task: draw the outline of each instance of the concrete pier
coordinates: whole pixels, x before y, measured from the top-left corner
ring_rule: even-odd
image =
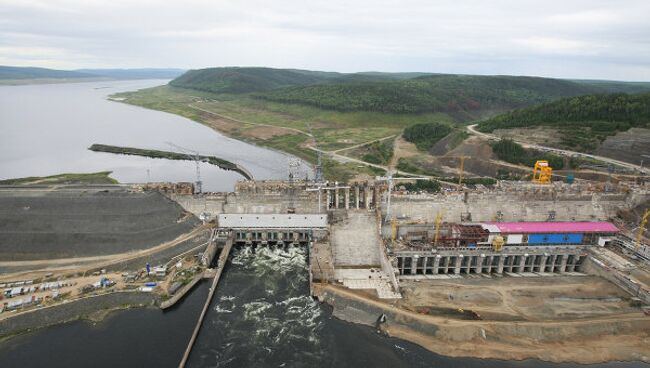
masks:
[[[448,274],[463,275],[461,274],[520,273],[526,272],[549,273],[578,272],[582,270],[582,265],[587,256],[586,251],[580,247],[552,247],[536,250],[524,247],[509,247],[508,251],[496,252],[489,248],[483,249],[441,250],[435,252],[425,251],[403,251],[394,253],[395,265],[400,275],[425,275]]]
[[[232,233],[222,234],[217,236],[216,243],[223,243],[223,248],[219,257],[216,269],[216,273],[211,285],[208,296],[205,303],[185,352],[178,368],[184,368],[186,364],[203,322],[203,320],[208,309],[219,281],[221,275],[227,261],[229,254],[234,243]]]

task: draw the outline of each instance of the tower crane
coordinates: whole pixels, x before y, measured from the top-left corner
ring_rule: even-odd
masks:
[[[642,238],[645,230],[645,227],[649,219],[650,215],[650,209],[646,209],[642,218],[641,222],[639,226],[639,229],[636,241],[635,251],[639,252],[638,251],[640,247]]]
[[[462,185],[464,177],[465,172],[464,168],[466,159],[471,159],[472,157],[473,156],[461,155],[443,155],[445,156],[440,156],[440,158],[456,158],[459,160],[458,163],[458,185],[462,190]]]
[[[295,188],[295,183],[294,179],[298,176],[300,168],[300,161],[296,159],[290,158],[288,162],[288,167],[289,167],[288,171],[289,187],[289,201],[290,199],[289,205],[287,209],[288,213],[295,213],[295,195],[296,197]]]
[[[312,128],[310,123],[307,123],[308,131],[312,138],[313,142],[313,146],[316,150],[317,154],[317,163],[315,167],[315,172],[314,183],[319,184],[323,182],[322,161],[322,151],[318,150],[318,145],[317,140],[313,133]]]
[[[184,154],[195,162],[196,168],[196,177],[195,188],[197,193],[202,193],[202,183],[200,173],[200,162],[202,162],[202,156],[197,152],[177,145],[172,142],[164,142],[172,148],[181,151],[180,153]]]
[[[393,177],[391,174],[387,177],[378,177],[379,180],[384,180],[388,181],[389,186],[387,196],[387,209],[385,218],[385,222],[389,222],[388,221],[390,217],[391,207],[391,195],[394,185],[392,180],[433,180],[426,177]]]

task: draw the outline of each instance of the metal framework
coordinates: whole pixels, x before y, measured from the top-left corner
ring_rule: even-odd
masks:
[[[539,184],[550,184],[552,177],[552,169],[549,165],[548,161],[544,160],[538,160],[535,164],[533,172],[533,176],[532,181]]]

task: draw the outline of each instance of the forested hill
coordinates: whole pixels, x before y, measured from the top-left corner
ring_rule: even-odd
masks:
[[[218,67],[189,71],[169,83],[173,86],[217,93],[228,93],[237,94],[255,92],[264,92],[287,87],[313,85],[328,83],[371,82],[391,80],[402,80],[427,75],[427,73],[387,73],[375,72],[345,73],[314,71],[294,69],[278,69],[263,67]]]
[[[485,132],[491,132],[496,129],[503,129],[521,127],[544,126],[553,126],[566,129],[572,126],[579,127],[589,127],[593,130],[613,133],[626,130],[632,127],[650,127],[650,93],[632,94],[616,93],[618,94],[602,94],[581,96],[566,98],[536,106],[505,113],[488,120],[481,122],[478,126],[478,130]]]
[[[482,112],[497,112],[550,101],[562,97],[593,93],[601,91],[598,87],[562,80],[531,77],[496,76],[440,75],[429,75],[406,80],[373,82],[325,84],[285,88],[257,95],[261,98],[281,102],[304,104],[341,111],[374,111],[400,113],[440,112],[465,115],[469,117]]]
[[[453,116],[460,120],[470,120],[510,110],[552,101],[565,97],[632,90],[650,90],[650,84],[601,81],[575,81],[536,77],[459,75],[416,73],[382,73],[378,72],[344,73],[258,67],[221,67],[189,71],[170,82],[172,86],[226,94],[250,94],[257,98],[277,102],[308,105],[330,110],[345,111],[370,111],[396,113],[415,113],[442,112]]]
[[[290,86],[321,83],[326,80],[338,76],[338,73],[315,72],[285,69],[277,69],[258,67],[221,67],[195,70],[191,70],[170,82],[172,86],[199,90],[216,93],[244,93],[264,91]]]

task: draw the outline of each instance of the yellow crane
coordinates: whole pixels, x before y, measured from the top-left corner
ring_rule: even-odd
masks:
[[[532,182],[540,184],[550,184],[552,176],[552,168],[546,160],[537,160],[534,167]]]
[[[638,233],[636,241],[635,251],[639,250],[641,244],[641,240],[643,236],[645,227],[649,219],[650,215],[650,209],[646,209],[643,216],[640,224]]]
[[[445,158],[443,159],[451,158],[455,158],[459,159],[458,166],[458,172],[459,176],[458,185],[462,187],[462,183],[464,174],[464,163],[466,159],[471,158],[473,158],[471,156],[459,155],[446,155],[444,156],[440,156],[440,158]]]
[[[498,251],[499,253],[502,249],[504,244],[505,244],[505,240],[502,235],[499,235],[495,236],[492,243],[493,249],[494,251]]]
[[[464,170],[464,165],[465,159],[469,156],[459,156],[460,161],[459,164],[459,180],[458,185],[461,186],[462,186],[462,182]]]
[[[391,242],[393,245],[397,237],[397,222],[395,217],[394,216],[391,220]]]

